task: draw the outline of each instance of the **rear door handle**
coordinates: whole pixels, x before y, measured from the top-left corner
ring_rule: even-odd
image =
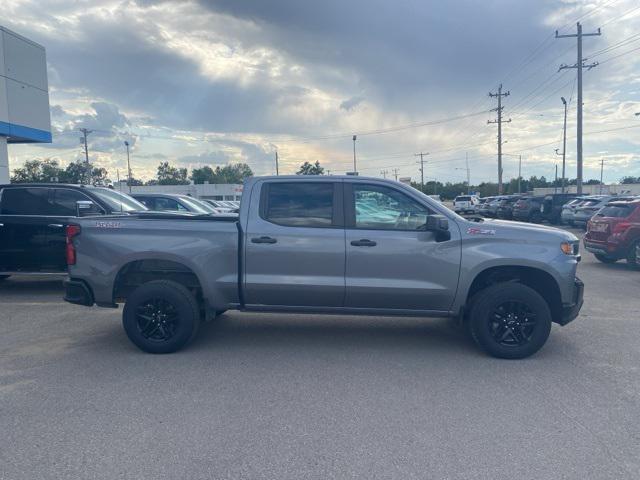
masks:
[[[277,241],[277,239],[271,237],[265,236],[261,236],[263,237],[255,237],[251,239],[252,244],[253,243],[260,244],[275,244]]]
[[[60,229],[64,227],[64,225],[60,224],[48,224],[48,227],[51,228]]]
[[[359,246],[372,247],[377,245],[376,241],[372,241],[367,239],[363,239],[359,240],[355,240],[350,242],[352,246]]]

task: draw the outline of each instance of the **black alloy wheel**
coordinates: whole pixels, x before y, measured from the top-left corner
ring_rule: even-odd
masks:
[[[497,306],[488,320],[488,327],[490,334],[496,343],[508,347],[521,347],[530,342],[536,326],[536,314],[532,311],[531,307],[524,302],[518,301],[507,301]]]
[[[136,310],[136,321],[139,333],[144,338],[149,341],[156,342],[165,342],[171,339],[175,335],[179,319],[176,307],[170,302],[162,298],[152,298],[143,304],[138,306]]]

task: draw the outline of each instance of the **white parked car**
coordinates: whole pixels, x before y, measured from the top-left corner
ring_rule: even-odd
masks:
[[[477,205],[480,203],[478,197],[471,195],[465,195],[461,196],[457,196],[454,200],[453,205],[455,213],[475,213]]]

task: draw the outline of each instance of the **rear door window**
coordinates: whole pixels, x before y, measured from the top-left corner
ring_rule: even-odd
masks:
[[[262,215],[266,220],[279,225],[297,227],[331,227],[336,225],[334,209],[335,184],[327,182],[309,183],[294,182],[290,183],[282,182],[275,182],[264,185],[266,193],[263,197]]]
[[[76,216],[77,214],[76,201],[91,201],[91,199],[81,192],[69,189],[54,189],[54,198],[52,208],[52,214],[62,216]]]
[[[1,208],[0,212],[4,215],[33,215],[44,216],[53,215],[52,210],[52,206],[49,200],[50,189],[42,187],[26,187],[24,188],[5,188],[2,192],[0,203]]]

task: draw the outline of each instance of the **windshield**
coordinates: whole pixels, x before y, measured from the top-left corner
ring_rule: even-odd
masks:
[[[90,191],[97,196],[105,203],[106,203],[113,212],[117,212],[119,211],[124,212],[141,211],[148,210],[148,208],[133,198],[115,190],[104,188],[95,188]]]
[[[471,197],[467,196],[457,196],[454,201],[471,201]]]
[[[204,205],[197,199],[187,196],[180,196],[180,201],[188,206],[190,211],[195,213],[206,214],[215,213],[215,210]]]

